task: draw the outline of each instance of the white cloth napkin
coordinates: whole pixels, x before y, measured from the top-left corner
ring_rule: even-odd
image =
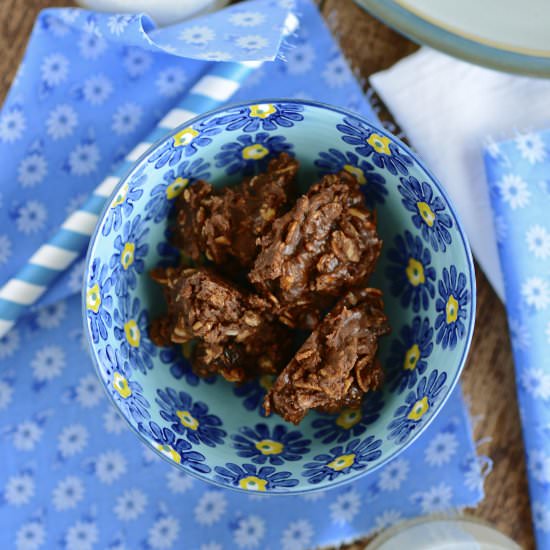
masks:
[[[483,157],[484,146],[514,136],[515,132],[525,132],[550,127],[550,80],[510,75],[470,64],[426,48],[402,60],[388,70],[370,76],[371,84],[388,108],[416,151],[448,191],[467,233],[475,256],[500,298],[504,299],[504,289],[497,250],[493,218],[485,176]]]

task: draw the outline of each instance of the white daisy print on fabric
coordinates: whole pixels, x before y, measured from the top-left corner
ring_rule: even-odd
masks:
[[[485,140],[484,147],[488,154],[494,159],[498,158],[501,153],[500,146],[498,142],[492,136],[488,136]]]
[[[234,58],[229,52],[217,51],[208,51],[203,53],[201,57],[205,60],[214,61],[229,61]]]
[[[417,493],[412,495],[411,499],[414,503],[419,504],[423,513],[428,514],[447,509],[449,506],[453,493],[452,487],[443,482],[433,486],[426,491]]]
[[[130,489],[125,491],[118,497],[114,508],[114,512],[117,518],[122,521],[131,521],[136,519],[144,513],[147,503],[147,495],[138,489]]]
[[[515,140],[515,143],[522,158],[526,160],[531,164],[539,163],[545,160],[546,156],[545,144],[539,134],[531,133],[518,135]]]
[[[34,421],[24,421],[17,425],[12,435],[12,441],[15,448],[20,451],[26,451],[28,452],[33,451],[36,445],[40,440],[44,430]]]
[[[343,56],[340,55],[327,63],[322,73],[322,76],[327,85],[332,88],[338,88],[346,85],[352,78],[350,71]]]
[[[531,343],[531,337],[528,326],[520,321],[520,320],[509,316],[508,324],[513,347],[519,350],[523,350],[528,349]]]
[[[314,48],[309,44],[305,43],[297,46],[284,53],[287,61],[285,65],[288,73],[296,75],[299,74],[303,74],[309,71],[313,66],[315,61],[316,55]]]
[[[7,382],[0,380],[0,410],[4,410],[10,405],[13,395],[13,388]]]
[[[181,93],[184,89],[187,78],[185,72],[181,69],[177,67],[170,67],[160,72],[155,82],[158,92],[163,96],[172,97]]]
[[[84,27],[81,38],[78,42],[78,47],[82,57],[87,60],[97,60],[104,52],[107,48],[107,43],[96,24],[90,21]]]
[[[112,34],[116,36],[120,36],[125,30],[132,19],[132,15],[119,14],[108,17],[107,25],[109,30]]]
[[[82,424],[74,424],[65,427],[58,436],[58,452],[63,458],[67,458],[73,456],[82,452],[86,446],[89,438],[88,431]]]
[[[64,350],[60,346],[52,345],[48,345],[39,349],[35,354],[31,362],[31,367],[33,371],[33,376],[36,381],[41,382],[45,382],[50,381],[59,376],[67,364]]]
[[[528,452],[527,468],[530,476],[540,483],[550,483],[550,456],[542,450],[533,450]]]
[[[44,229],[47,218],[47,208],[40,202],[35,200],[30,200],[18,208],[15,213],[15,220],[16,228],[23,234],[28,235],[36,233]]]
[[[86,521],[78,521],[68,529],[65,538],[66,549],[91,550],[97,542],[99,537],[99,534],[97,526],[94,522]]]
[[[538,259],[546,259],[550,257],[550,232],[544,227],[540,225],[533,225],[527,230],[526,237],[526,243],[530,252]]]
[[[550,375],[546,373],[540,368],[525,368],[520,374],[520,381],[523,388],[532,396],[546,400],[550,397]]]
[[[398,522],[402,519],[402,515],[399,511],[392,509],[388,509],[381,514],[375,517],[374,523],[377,530],[381,530],[390,527]]]
[[[199,46],[205,45],[215,39],[216,35],[215,31],[209,27],[205,26],[194,26],[184,29],[180,34],[178,38],[188,44]]]
[[[458,441],[456,437],[453,433],[445,432],[440,432],[433,437],[425,449],[425,460],[429,466],[441,466],[450,462],[450,461],[455,454],[458,448]]]
[[[39,153],[32,153],[21,160],[18,167],[18,174],[17,178],[22,187],[33,187],[41,182],[45,177],[47,173],[47,162],[45,157]]]
[[[395,491],[399,489],[407,477],[409,470],[409,462],[404,459],[397,459],[390,462],[379,474],[378,485],[382,491]]]
[[[263,519],[256,515],[251,515],[240,519],[233,533],[233,538],[236,545],[240,548],[257,548],[265,535],[265,523]]]
[[[155,550],[161,550],[171,548],[176,541],[180,530],[180,525],[177,519],[172,516],[166,516],[159,519],[153,524],[149,530],[147,540],[150,547]]]
[[[549,321],[546,326],[545,334],[546,334],[547,341],[550,345],[550,321]]]
[[[304,501],[309,502],[316,502],[323,499],[326,495],[327,494],[323,491],[316,491],[314,492],[305,494],[300,496]]]
[[[112,128],[115,133],[119,135],[124,135],[133,132],[137,127],[141,119],[142,113],[142,109],[139,105],[129,102],[120,106],[113,115],[112,124]]]
[[[41,64],[40,69],[42,80],[47,86],[52,87],[59,85],[67,79],[69,68],[69,60],[63,55],[59,53],[55,53],[45,56]]]
[[[521,293],[526,303],[538,311],[541,311],[547,308],[550,304],[550,286],[546,280],[540,277],[535,276],[529,278],[522,284]]]
[[[505,203],[509,205],[512,210],[526,207],[529,203],[531,195],[526,182],[518,175],[512,174],[506,174],[496,185],[500,192],[500,196]]]
[[[70,271],[68,283],[69,290],[73,292],[78,292],[82,287],[82,283],[84,275],[85,267],[85,259],[79,261],[73,265]]]
[[[46,120],[46,131],[49,137],[54,140],[58,140],[72,135],[78,123],[78,116],[73,107],[67,104],[59,104],[49,114]]]
[[[113,86],[110,80],[104,74],[100,74],[89,77],[85,81],[82,90],[83,97],[85,101],[94,106],[102,105],[109,97],[113,91]]]
[[[80,13],[80,10],[75,8],[61,8],[56,10],[56,14],[66,23],[73,23],[78,17]]]
[[[100,160],[100,154],[99,149],[95,143],[86,142],[76,145],[69,155],[67,165],[69,172],[74,175],[81,176],[89,175],[97,170],[97,166]]]
[[[95,462],[95,473],[100,482],[110,485],[126,472],[127,464],[125,457],[117,450],[107,451],[98,456]]]
[[[125,429],[127,425],[124,419],[114,406],[112,406],[107,408],[107,409],[103,415],[103,423],[105,431],[110,434],[118,434],[122,433]]]
[[[123,60],[123,64],[130,77],[136,78],[144,74],[151,67],[153,59],[152,55],[148,52],[140,48],[129,47],[125,52]]]
[[[356,490],[350,490],[338,496],[330,505],[330,515],[333,523],[342,525],[347,523],[351,523],[359,511],[361,506],[361,496]]]
[[[28,474],[13,475],[8,479],[4,489],[4,498],[7,504],[14,506],[21,506],[27,504],[31,500],[35,493],[35,482],[32,476]]]
[[[260,35],[245,35],[240,37],[236,39],[236,44],[241,48],[248,51],[256,51],[266,47],[269,41]]]
[[[235,26],[244,27],[252,27],[260,25],[264,23],[266,18],[265,14],[255,11],[244,11],[240,12],[234,13],[229,17],[229,22]]]
[[[10,258],[12,254],[12,243],[8,236],[4,234],[0,234],[0,265],[7,263]]]
[[[175,494],[184,494],[192,487],[194,482],[193,478],[184,472],[175,468],[171,468],[166,474],[166,484],[169,491]]]
[[[43,524],[37,521],[31,521],[24,524],[17,530],[15,542],[15,546],[16,550],[37,550],[42,547],[45,540],[46,533]]]
[[[474,492],[483,493],[484,476],[489,473],[488,464],[481,459],[476,455],[467,459],[464,475],[464,484],[470,491]]]
[[[47,29],[56,37],[62,37],[66,35],[69,31],[69,26],[61,20],[53,16],[45,19],[47,25]]]
[[[52,493],[52,502],[54,507],[59,511],[71,509],[75,508],[84,497],[84,485],[80,478],[71,475],[58,482]]]
[[[0,141],[6,143],[13,143],[21,138],[26,128],[26,119],[22,111],[17,108],[13,108],[13,109],[5,111],[0,118]]]
[[[216,523],[224,516],[227,506],[227,500],[223,492],[219,491],[206,491],[201,497],[194,509],[194,514],[195,520],[199,525],[210,526]]]
[[[543,502],[539,501],[534,501],[532,504],[533,521],[536,529],[538,529],[546,533],[550,532],[550,510]]]
[[[304,519],[300,519],[290,523],[284,531],[281,540],[281,544],[282,550],[303,550],[310,547],[311,540],[313,536],[314,532],[313,528],[310,522]]]
[[[12,329],[6,334],[0,338],[0,359],[4,359],[12,356],[16,352],[19,347],[20,343],[20,338],[19,333],[17,329]]]
[[[51,329],[58,327],[66,316],[67,310],[67,303],[63,300],[47,306],[45,306],[40,308],[37,313],[35,319],[37,324],[40,328]]]
[[[101,385],[97,377],[93,373],[85,376],[81,379],[76,387],[76,401],[84,408],[91,408],[97,405],[101,400],[103,396]]]

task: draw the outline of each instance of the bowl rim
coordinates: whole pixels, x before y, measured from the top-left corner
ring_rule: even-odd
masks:
[[[332,490],[357,480],[380,469],[396,458],[418,440],[442,410],[456,387],[465,365],[471,345],[475,325],[477,292],[476,287],[475,268],[471,249],[459,216],[448,195],[433,173],[428,169],[414,151],[401,140],[376,122],[372,122],[363,115],[350,110],[314,100],[283,98],[265,98],[232,103],[213,109],[192,118],[172,130],[168,131],[165,136],[156,140],[132,165],[119,181],[103,205],[93,232],[90,237],[84,264],[85,268],[82,281],[81,302],[82,320],[88,348],[96,374],[100,380],[102,387],[112,404],[139,439],[150,450],[167,462],[191,477],[221,488],[249,495],[290,496]],[[414,159],[417,164],[426,174],[438,191],[444,197],[446,204],[456,221],[456,228],[461,238],[466,257],[471,293],[471,310],[467,332],[458,366],[446,393],[435,410],[422,426],[403,444],[385,457],[379,464],[323,486],[309,486],[298,490],[276,491],[253,491],[228,485],[185,468],[170,459],[160,451],[151,445],[149,441],[120,409],[102,377],[95,344],[92,342],[86,314],[86,294],[89,275],[91,258],[97,239],[102,237],[99,230],[108,211],[113,198],[141,163],[158,147],[181,130],[216,114],[225,112],[232,109],[265,103],[281,103],[305,105],[316,109],[353,117],[395,143]]]

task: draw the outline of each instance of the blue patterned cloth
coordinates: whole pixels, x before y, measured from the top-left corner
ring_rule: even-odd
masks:
[[[149,452],[128,429],[104,395],[83,345],[79,292],[82,272],[81,260],[46,296],[44,302],[0,341],[0,437],[2,453],[0,480],[0,547],[27,550],[42,548],[91,549],[167,549],[216,550],[233,548],[297,550],[352,539],[405,518],[444,509],[473,506],[482,498],[482,462],[477,458],[465,407],[458,388],[426,434],[392,463],[355,484],[308,496],[267,498],[232,493],[190,478]],[[5,280],[90,191],[120,157],[142,138],[206,67],[204,63],[138,47],[135,36],[126,38],[126,31],[146,19],[106,18],[76,10],[49,10],[38,19],[22,68],[0,115],[0,149],[4,178],[0,216],[0,262]],[[300,0],[297,7],[302,24],[280,60],[262,66],[236,95],[234,100],[279,96],[310,98],[341,105],[375,119],[360,88],[311,1]],[[99,48],[87,33],[91,21],[102,27]],[[256,17],[247,16],[246,34],[253,34]],[[212,51],[227,50],[217,38],[208,43]],[[264,3],[287,8],[292,2],[281,0]],[[252,4],[241,3],[236,13],[247,11]]]
[[[501,143],[495,143],[485,152],[485,161],[493,208],[498,245],[505,284],[507,313],[515,361],[518,394],[527,458],[527,467],[531,495],[533,519],[538,546],[542,548],[550,548],[550,414],[548,404],[550,400],[550,137],[550,130],[539,133],[519,134],[515,139]]]

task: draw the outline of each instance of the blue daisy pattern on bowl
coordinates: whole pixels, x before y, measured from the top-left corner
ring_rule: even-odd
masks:
[[[153,363],[152,358],[156,355],[157,349],[149,339],[148,334],[149,317],[147,310],[140,308],[140,301],[137,297],[133,299],[129,296],[120,300],[118,306],[114,311],[114,326],[113,331],[115,339],[119,342],[120,351],[123,358],[128,361],[131,366],[144,374],[149,370],[153,368]]]
[[[129,181],[122,184],[118,189],[114,198],[110,204],[107,212],[104,221],[101,231],[104,236],[108,236],[112,230],[118,231],[121,227],[123,216],[128,218],[133,211],[134,207],[134,203],[140,199],[144,191],[139,187],[144,184],[147,178],[142,167]]]
[[[394,241],[394,248],[390,249],[387,256],[389,263],[386,269],[386,274],[390,282],[390,291],[393,296],[401,296],[400,303],[406,309],[412,304],[413,312],[418,313],[421,309],[428,310],[430,301],[435,295],[436,270],[431,264],[432,260],[430,250],[424,247],[420,237],[412,235],[410,231],[405,231],[404,236],[397,235]]]
[[[264,464],[268,462],[273,465],[282,465],[286,461],[298,461],[308,452],[311,440],[305,439],[299,430],[289,430],[283,425],[276,425],[272,430],[264,423],[258,423],[254,428],[246,427],[241,427],[238,434],[233,435],[234,447],[237,451],[238,456],[249,459],[256,464]]]
[[[171,428],[178,434],[184,436],[193,444],[202,444],[212,447],[223,443],[227,433],[220,427],[224,424],[219,417],[210,413],[207,405],[200,401],[193,401],[190,395],[183,391],[177,391],[172,388],[167,388],[163,390],[158,388],[156,402],[160,407],[160,415],[166,421],[172,423]]]
[[[106,340],[108,336],[107,329],[112,326],[112,317],[109,311],[113,304],[113,298],[109,293],[112,286],[112,281],[109,275],[107,265],[101,263],[100,258],[94,258],[91,267],[86,290],[86,314],[88,321],[93,342],[96,344],[101,340]]]
[[[292,474],[287,471],[277,471],[275,467],[271,466],[258,466],[251,464],[246,464],[238,465],[234,463],[226,463],[225,467],[217,466],[213,469],[217,474],[213,477],[219,482],[246,490],[262,492],[266,491],[291,488],[299,484],[299,480],[291,478]]]
[[[438,283],[438,288],[439,296],[436,302],[436,308],[437,316],[435,322],[435,328],[437,332],[436,343],[442,345],[443,349],[449,348],[453,349],[456,347],[458,340],[464,338],[466,331],[464,323],[468,316],[467,311],[467,307],[470,301],[470,293],[466,286],[468,282],[464,273],[458,273],[456,268],[453,264],[449,269],[443,268],[442,279]]]
[[[337,477],[346,475],[367,468],[369,463],[378,459],[382,453],[380,449],[382,442],[381,438],[376,440],[374,436],[370,436],[363,440],[358,438],[351,441],[345,446],[339,445],[330,449],[329,453],[320,454],[314,457],[314,461],[305,464],[302,475],[307,478],[310,484],[316,484],[325,480],[332,481]]]
[[[367,427],[378,419],[382,408],[384,404],[381,394],[373,392],[365,399],[360,407],[354,408],[345,408],[336,415],[332,414],[323,414],[312,422],[312,427],[318,431],[314,431],[314,437],[321,440],[325,444],[329,444],[334,442],[343,443],[347,441],[352,437],[357,437],[365,433]]]
[[[126,222],[123,227],[122,234],[117,235],[113,245],[115,252],[111,257],[109,266],[112,270],[112,277],[115,283],[115,291],[118,296],[122,296],[128,293],[128,289],[135,289],[137,284],[137,275],[144,271],[146,257],[149,249],[146,239],[149,229],[141,215],[137,215],[135,218]]]
[[[408,167],[413,165],[412,159],[405,153],[387,136],[377,133],[371,128],[361,121],[352,117],[345,116],[342,123],[337,125],[337,129],[343,134],[342,139],[345,143],[355,146],[355,151],[359,154],[370,159],[375,166],[386,170],[393,175],[401,174],[408,175]]]
[[[398,407],[394,415],[394,419],[388,424],[388,439],[393,439],[399,444],[406,442],[414,431],[415,431],[425,423],[426,419],[430,417],[434,406],[441,395],[445,393],[445,384],[447,377],[445,372],[439,373],[437,368],[430,373],[429,377],[423,376],[417,385],[416,390],[409,392],[405,400],[405,404]]]
[[[98,354],[103,374],[113,397],[117,405],[129,413],[136,423],[142,422],[150,419],[150,404],[143,394],[143,387],[137,381],[130,379],[130,368],[127,361],[122,360],[118,351],[114,349],[111,345],[107,345],[105,349],[99,350]]]
[[[238,397],[242,398],[243,405],[247,410],[252,411],[257,410],[262,413],[264,412],[263,401],[266,394],[273,384],[275,377],[272,375],[264,374],[257,380],[251,380],[233,388],[233,393]]]
[[[424,181],[420,182],[413,175],[408,178],[400,178],[401,184],[397,187],[402,196],[402,203],[409,211],[413,213],[412,220],[416,228],[420,229],[423,239],[431,244],[432,248],[436,251],[440,250],[444,252],[448,246],[452,241],[449,229],[454,225],[451,217],[446,211],[446,207],[443,201],[440,197],[434,195],[431,185]]]
[[[325,152],[319,153],[319,158],[314,163],[320,170],[321,175],[339,172],[343,170],[355,176],[361,186],[368,207],[372,208],[379,204],[383,204],[388,193],[385,179],[376,169],[371,163],[352,152],[342,152],[337,149],[332,148]]]
[[[188,385],[195,387],[201,382],[208,384],[214,383],[216,379],[215,375],[208,378],[200,378],[192,370],[190,361],[192,350],[192,346],[191,341],[181,345],[181,348],[174,346],[167,348],[161,349],[159,356],[161,360],[164,364],[170,365],[170,372],[175,379],[179,380],[183,379]]]
[[[225,167],[227,175],[231,175],[241,172],[246,175],[254,172],[257,167],[261,170],[266,169],[269,158],[282,152],[290,153],[294,146],[286,141],[286,137],[278,135],[274,136],[264,132],[259,132],[255,136],[247,134],[238,136],[235,142],[227,143],[221,146],[221,151],[215,155],[216,163],[216,167],[221,168]]]
[[[276,130],[278,127],[285,128],[290,128],[297,122],[301,122],[304,118],[302,114],[304,106],[296,104],[278,103],[274,104],[264,103],[234,108],[228,110],[226,114],[216,119],[216,123],[225,127],[227,131],[239,130],[241,129],[246,132],[255,132],[259,130],[270,131]]]
[[[200,123],[188,126],[180,130],[164,143],[165,144],[148,157],[148,163],[155,163],[154,168],[159,169],[166,165],[172,167],[179,163],[182,157],[186,158],[195,154],[199,149],[212,143],[212,138],[221,132],[222,128],[218,127],[213,120],[207,120]]]
[[[178,165],[176,169],[171,169],[166,172],[163,177],[163,182],[155,185],[151,191],[149,201],[145,204],[146,219],[153,219],[155,223],[159,223],[167,217],[172,207],[174,201],[188,185],[197,180],[202,179],[209,179],[211,175],[209,171],[210,164],[199,158],[185,161]]]
[[[416,385],[418,378],[426,372],[428,365],[428,361],[434,347],[433,341],[434,331],[429,318],[423,318],[416,316],[413,320],[412,324],[403,326],[400,333],[400,338],[394,340],[391,345],[390,352],[387,362],[386,380],[391,391],[396,391],[400,394],[407,389],[411,389]]]
[[[160,427],[155,421],[150,421],[147,426],[139,423],[139,428],[140,432],[153,441],[153,447],[159,452],[173,462],[188,467],[197,472],[204,473],[211,473],[211,467],[204,463],[206,459],[202,453],[196,451],[189,442],[181,438],[177,437],[175,433],[166,427]]]

